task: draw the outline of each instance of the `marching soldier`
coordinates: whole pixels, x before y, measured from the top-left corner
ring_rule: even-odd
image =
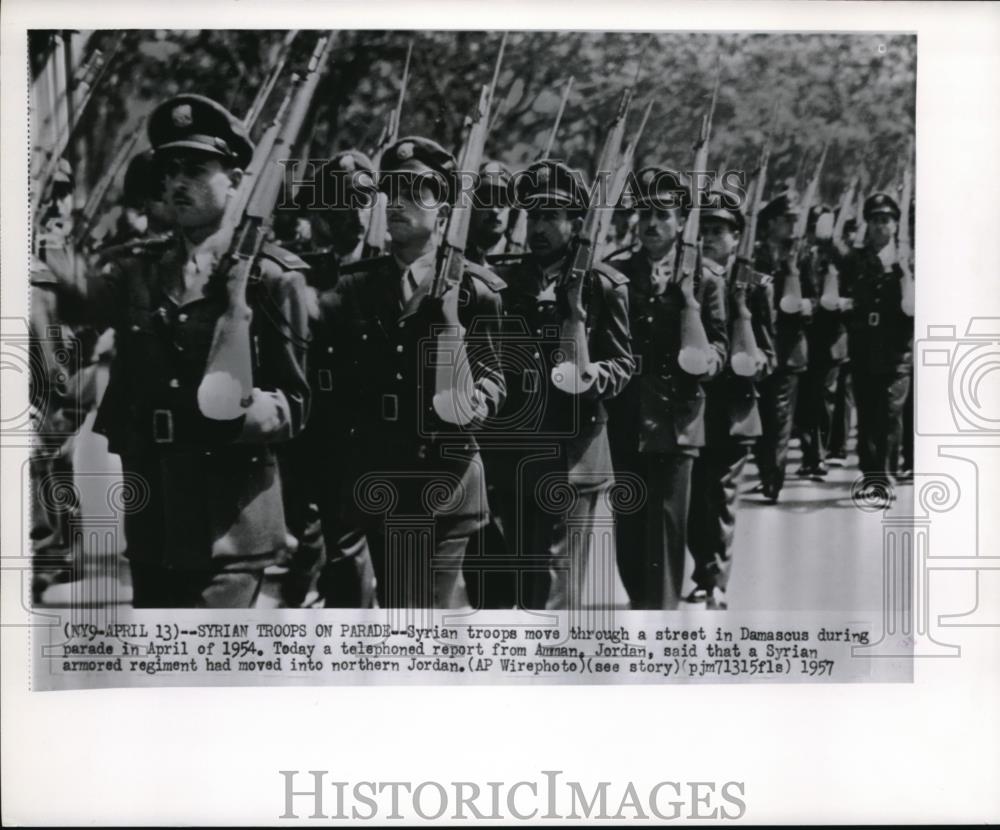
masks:
[[[798,264],[788,262],[794,223],[799,208],[791,192],[786,192],[772,200],[761,210],[760,218],[764,239],[758,248],[755,264],[756,270],[774,277],[775,325],[777,365],[774,372],[762,382],[760,405],[763,433],[755,447],[755,456],[761,480],[757,489],[772,503],[776,503],[784,484],[789,442],[794,418],[800,377],[808,365],[808,345],[806,327],[812,312],[812,297],[816,294],[810,281],[791,269]],[[783,309],[781,300],[797,281],[801,298],[794,308],[787,304]]]
[[[637,370],[619,397],[609,405],[609,432],[615,472],[629,473],[645,482],[647,493],[643,509],[616,513],[616,549],[620,574],[633,609],[676,609],[680,603],[686,548],[692,465],[705,441],[705,394],[702,383],[722,371],[727,351],[724,281],[715,270],[704,268],[694,279],[694,296],[710,348],[705,374],[690,375],[677,362],[682,348],[682,316],[686,302],[674,275],[679,234],[683,225],[688,189],[679,175],[663,168],[652,167],[639,171],[637,200],[639,207],[638,236],[641,249],[609,262],[627,278],[630,343]]]
[[[450,287],[439,301],[429,295],[436,276],[439,226],[449,213],[455,158],[434,141],[420,137],[406,137],[389,146],[383,154],[379,188],[388,194],[387,215],[391,243],[389,255],[359,262],[340,277],[335,290],[321,299],[322,321],[333,350],[332,399],[346,408],[338,444],[325,463],[345,465],[342,497],[351,521],[366,529],[381,607],[453,607],[461,603],[459,576],[468,539],[486,523],[487,507],[483,471],[472,423],[464,427],[445,421],[431,400],[437,355],[428,353],[429,334],[443,324],[458,330],[467,351],[474,384],[474,405],[478,422],[498,411],[505,396],[496,333],[501,313],[500,292],[504,284],[490,270],[467,261],[461,284]]]
[[[867,225],[865,246],[851,251],[843,262],[844,281],[854,305],[849,324],[849,345],[853,388],[858,418],[858,448],[860,469],[868,484],[897,475],[902,441],[903,412],[909,389],[912,360],[913,318],[902,310],[903,265],[898,262],[895,239],[900,217],[900,207],[890,195],[879,192],[868,197],[863,204],[863,217]]]
[[[225,208],[252,157],[253,147],[238,119],[214,101],[197,95],[180,95],[159,105],[149,120],[148,133],[175,225],[174,237],[156,244],[129,247],[89,279],[78,312],[115,327],[117,352],[108,389],[99,410],[95,431],[107,436],[110,450],[120,455],[124,474],[145,485],[124,518],[135,607],[250,607],[255,603],[266,567],[276,562],[288,546],[279,477],[272,445],[298,435],[305,422],[310,395],[304,369],[308,322],[301,260],[276,246],[265,246],[248,293],[255,357],[253,392],[246,413],[231,421],[212,420],[201,414],[197,399],[217,321],[228,307],[224,274],[219,271],[221,224]],[[75,292],[65,289],[62,309],[71,310]]]
[[[822,216],[833,217],[829,207],[818,205],[811,208],[808,228],[809,244],[802,256],[799,266],[803,281],[814,287],[817,294],[822,293],[806,332],[808,345],[808,367],[801,377],[797,408],[802,460],[797,476],[821,480],[829,473],[826,461],[836,405],[839,368],[848,358],[847,335],[844,315],[845,305],[840,295],[840,275],[836,263],[837,258],[829,234],[820,239],[816,231]]]
[[[587,211],[587,197],[574,171],[558,161],[542,160],[531,165],[518,179],[517,200],[527,211],[527,255],[507,258],[500,272],[507,284],[504,296],[504,362],[508,391],[507,405],[492,430],[508,435],[509,448],[496,454],[498,502],[509,551],[520,559],[519,606],[554,609],[580,608],[598,497],[614,483],[604,403],[622,391],[634,367],[628,340],[627,289],[625,277],[606,265],[596,263],[579,285],[562,285],[574,225]],[[569,320],[584,320],[591,364],[583,369],[582,388],[570,389],[563,384],[558,364],[565,360],[562,327]]]
[[[295,196],[301,216],[309,225],[308,242],[299,246],[298,253],[309,266],[304,276],[318,296],[312,327],[313,335],[307,365],[312,397],[312,413],[302,435],[282,448],[281,460],[288,527],[299,542],[282,585],[283,602],[293,607],[302,604],[318,567],[317,589],[326,607],[372,607],[375,597],[374,574],[364,533],[359,526],[343,523],[341,464],[335,463],[337,443],[344,431],[338,427],[344,406],[335,398],[332,383],[335,364],[330,326],[319,315],[332,301],[332,293],[340,275],[360,260],[376,189],[372,162],[365,153],[350,148],[338,153],[321,168],[321,178],[315,190],[300,189]]]
[[[746,223],[742,213],[721,207],[703,212],[700,222],[705,270],[726,281],[725,302],[731,352],[735,359],[738,354],[753,355],[755,373],[737,375],[729,364],[706,387],[705,420],[705,444],[693,464],[688,536],[688,544],[695,562],[693,577],[696,589],[685,599],[690,602],[705,602],[708,609],[727,608],[726,592],[732,560],[740,480],[753,443],[761,434],[757,384],[773,370],[776,361],[773,321],[773,284],[770,276],[752,272],[750,282],[737,282],[746,278],[734,264],[734,256]],[[737,328],[743,325],[742,304],[750,313],[750,330]]]
[[[465,556],[464,575],[468,599],[473,608],[512,608],[516,599],[516,573],[503,566],[502,559],[512,554],[507,547],[503,517],[512,513],[501,504],[509,488],[502,487],[503,467],[496,453],[502,452],[503,437],[491,438],[491,421],[486,421],[479,435],[481,457],[483,462],[490,513],[489,521],[482,531],[472,537]],[[488,160],[481,165],[475,192],[466,255],[469,260],[481,265],[487,265],[490,253],[496,250],[506,238],[511,214],[511,172],[500,162]]]
[[[506,237],[511,215],[511,195],[509,191],[511,184],[511,172],[504,164],[491,160],[483,163],[480,168],[476,189],[473,194],[474,204],[469,233],[469,242],[466,255],[472,261],[485,266],[487,254],[503,253],[498,248]]]

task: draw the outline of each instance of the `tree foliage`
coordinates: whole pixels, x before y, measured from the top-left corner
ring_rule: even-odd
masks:
[[[867,33],[621,33],[530,31],[510,33],[498,86],[496,114],[486,153],[518,169],[539,154],[555,116],[562,85],[571,74],[575,81],[553,154],[590,174],[620,93],[634,78],[641,57],[634,111],[652,97],[656,104],[636,157],[637,167],[655,163],[688,170],[700,121],[707,107],[718,67],[721,79],[711,145],[712,166],[753,170],[777,105],[770,180],[774,190],[792,178],[802,187],[826,144],[828,153],[820,191],[827,201],[835,200],[851,175],[860,174],[869,190],[895,180],[914,132],[916,40],[912,35]],[[501,37],[500,32],[386,31],[337,32],[337,48],[319,91],[311,142],[301,151],[317,158],[350,146],[370,152],[397,96],[407,44],[414,43],[409,85],[401,119],[402,134],[428,135],[452,150],[461,143],[464,116],[472,109],[480,88],[490,80]],[[121,141],[161,99],[180,92],[197,92],[218,100],[238,114],[246,113],[286,34],[279,31],[211,30],[131,30],[81,124],[76,142],[83,188],[98,179]],[[319,33],[302,32],[295,43],[288,70],[302,67]],[[29,41],[33,73],[42,72],[47,38],[36,32]],[[256,129],[260,131],[280,99],[285,78]]]

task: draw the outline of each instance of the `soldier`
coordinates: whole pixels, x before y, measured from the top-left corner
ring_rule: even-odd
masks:
[[[503,488],[503,466],[496,453],[502,452],[503,438],[491,439],[491,421],[486,421],[479,436],[480,450],[484,469],[490,513],[489,522],[483,530],[472,537],[465,556],[464,575],[469,603],[475,608],[512,608],[516,598],[516,573],[502,566],[502,559],[512,554],[506,543],[503,516],[511,514],[499,501],[506,497],[509,488]],[[511,215],[511,172],[500,162],[489,160],[481,164],[475,192],[466,256],[471,261],[481,265],[487,265],[487,254],[504,245]]]
[[[508,435],[508,448],[496,454],[500,510],[510,552],[520,559],[517,603],[524,608],[580,608],[598,497],[614,483],[603,402],[619,394],[634,367],[628,344],[626,279],[608,266],[596,264],[579,285],[562,285],[575,222],[583,220],[588,200],[577,173],[558,161],[541,159],[522,172],[517,183],[517,203],[526,209],[528,254],[506,258],[499,272],[508,284],[504,294],[504,362],[508,392],[507,406],[493,429]],[[569,392],[557,365],[564,360],[563,326],[574,321],[585,323],[590,362],[580,387]]]
[[[836,404],[839,368],[847,361],[847,335],[845,323],[845,304],[840,296],[840,274],[836,264],[837,258],[830,233],[832,229],[832,211],[823,204],[811,208],[807,230],[808,245],[802,255],[799,268],[803,281],[813,287],[817,295],[822,294],[821,301],[816,305],[811,322],[806,331],[808,346],[808,367],[801,377],[797,409],[802,460],[797,476],[822,481],[829,472],[826,462]]]
[[[722,207],[702,212],[700,222],[705,270],[726,281],[725,300],[731,350],[735,356],[742,349],[756,349],[756,374],[738,376],[728,364],[719,375],[706,384],[705,423],[705,444],[693,464],[689,518],[688,544],[695,562],[693,577],[696,588],[685,599],[690,602],[705,602],[708,609],[723,609],[727,607],[726,593],[732,560],[740,480],[752,445],[761,433],[756,385],[772,371],[776,362],[773,321],[773,286],[771,277],[753,272],[749,283],[737,283],[740,274],[734,264],[734,255],[745,227],[745,220],[740,212]],[[739,330],[743,303],[750,313],[752,344],[744,342],[748,332]]]
[[[117,351],[107,392],[99,410],[95,431],[107,436],[110,450],[121,456],[123,473],[143,483],[139,496],[124,517],[135,607],[250,607],[255,603],[266,567],[276,562],[288,545],[273,443],[288,440],[303,430],[310,396],[303,365],[308,323],[301,260],[276,246],[265,246],[247,294],[253,313],[251,332],[255,347],[254,388],[246,413],[231,422],[203,417],[196,402],[217,321],[228,307],[224,273],[217,267],[222,253],[220,231],[225,208],[252,157],[253,148],[239,120],[214,101],[197,95],[180,95],[159,105],[150,117],[148,132],[175,224],[175,236],[161,243],[129,248],[89,279],[78,311],[115,327]],[[73,291],[65,291],[63,308],[72,308]]]
[[[900,207],[890,195],[879,192],[868,197],[863,204],[863,217],[867,225],[865,247],[850,251],[843,264],[844,282],[854,307],[849,322],[849,345],[853,390],[857,407],[859,464],[867,486],[897,475],[902,440],[903,412],[909,389],[912,358],[913,320],[901,307],[903,271],[897,257],[895,238],[900,217]]]
[[[348,403],[337,448],[325,463],[346,465],[343,499],[352,521],[367,529],[380,606],[454,607],[462,602],[459,575],[468,539],[486,523],[487,508],[482,467],[472,424],[463,427],[446,421],[433,404],[437,354],[430,351],[435,327],[443,325],[459,332],[459,340],[448,341],[454,357],[464,345],[474,384],[473,401],[477,422],[497,412],[504,399],[504,385],[496,337],[503,283],[485,267],[466,262],[463,280],[438,299],[428,296],[435,279],[440,225],[449,214],[455,159],[430,138],[406,137],[389,146],[383,155],[378,187],[388,194],[387,217],[391,239],[390,254],[357,263],[339,279],[335,291],[322,298],[322,321],[333,347],[331,387],[337,403]]]
[[[314,190],[299,189],[295,201],[309,228],[308,241],[299,239],[298,253],[309,266],[304,276],[318,297],[311,327],[313,334],[307,365],[312,397],[312,412],[302,435],[282,448],[281,459],[288,530],[299,540],[282,585],[283,602],[295,608],[303,602],[318,569],[317,590],[326,607],[372,607],[375,597],[374,574],[364,533],[358,525],[345,524],[340,496],[343,492],[342,465],[329,461],[336,456],[337,442],[344,430],[338,425],[343,409],[333,392],[332,378],[335,367],[330,324],[321,318],[321,311],[329,306],[340,274],[360,260],[376,190],[372,163],[366,154],[351,148],[338,153],[321,168],[321,179]]]
[[[476,189],[473,194],[474,202],[466,254],[471,261],[485,265],[487,254],[497,254],[506,236],[511,215],[511,200],[510,195],[511,171],[500,162],[489,160],[481,165]]]
[[[694,292],[710,347],[706,374],[690,375],[677,364],[682,345],[681,320],[686,301],[674,277],[677,244],[689,203],[684,177],[664,168],[653,167],[638,171],[636,196],[639,207],[638,237],[642,247],[610,262],[627,277],[630,342],[636,365],[635,373],[620,396],[609,405],[609,431],[615,470],[644,480],[647,490],[644,509],[630,512],[619,511],[616,516],[616,547],[619,570],[633,609],[676,609],[680,602],[685,559],[692,465],[705,441],[703,382],[721,372],[727,353],[723,278],[707,267],[695,276]]]
[[[755,457],[761,480],[757,488],[772,504],[777,502],[784,484],[788,450],[797,400],[799,379],[808,366],[807,322],[812,312],[812,298],[815,294],[811,281],[792,271],[799,263],[790,263],[789,258],[794,222],[800,210],[792,193],[785,192],[774,199],[761,210],[760,219],[764,239],[758,248],[755,264],[756,270],[774,277],[775,325],[777,363],[774,372],[762,382],[760,405],[763,433],[755,446]],[[781,307],[781,300],[793,286],[798,277],[802,298],[794,309]]]

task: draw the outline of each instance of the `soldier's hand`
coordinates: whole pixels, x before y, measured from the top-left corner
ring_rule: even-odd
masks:
[[[853,299],[848,297],[840,297],[838,304],[838,310],[846,312],[853,310]]]
[[[245,411],[245,418],[240,440],[246,442],[256,442],[265,441],[279,434],[284,426],[284,411],[270,394],[254,387],[252,391],[252,400],[250,405]]]

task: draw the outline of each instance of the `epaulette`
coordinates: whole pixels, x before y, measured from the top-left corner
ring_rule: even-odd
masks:
[[[603,257],[602,262],[610,262],[617,259],[624,259],[625,253],[630,255],[634,253],[636,249],[634,245],[630,245],[618,249]]]
[[[340,265],[338,271],[339,275],[358,273],[362,273],[373,269],[383,261],[391,259],[391,254],[383,254],[378,256],[359,259],[351,263]]]
[[[307,269],[310,267],[300,256],[280,246],[273,243],[265,243],[262,247],[260,253],[261,257],[268,259],[280,265],[288,271],[299,271]]]
[[[599,262],[593,264],[593,270],[603,276],[615,285],[626,285],[629,281],[628,277],[604,262]]]
[[[158,255],[175,243],[175,237],[172,231],[161,234],[137,238],[129,241],[104,247],[95,252],[99,259],[134,256],[149,256]]]
[[[478,279],[495,292],[500,292],[507,287],[507,283],[488,268],[473,262],[467,260],[465,266],[466,271]]]
[[[486,259],[488,265],[497,265],[502,266],[513,265],[523,261],[529,255],[524,252],[512,252],[510,253],[503,253],[488,255]]]

